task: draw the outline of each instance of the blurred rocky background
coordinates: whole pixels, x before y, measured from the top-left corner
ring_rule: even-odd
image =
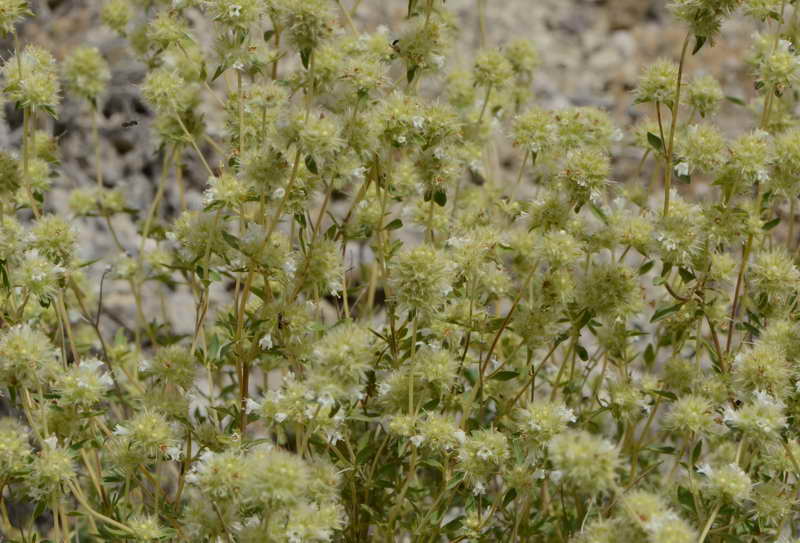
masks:
[[[664,0],[447,0],[447,6],[461,20],[461,33],[453,61],[469,67],[474,51],[482,45],[495,46],[520,36],[532,40],[539,49],[543,63],[534,80],[537,101],[542,107],[595,106],[608,111],[627,135],[615,151],[615,179],[631,179],[642,152],[632,148],[628,129],[646,112],[642,106],[634,106],[632,93],[640,68],[659,57],[677,58],[686,30],[669,15]],[[86,44],[99,47],[114,71],[111,87],[99,106],[102,113],[99,123],[104,183],[124,189],[129,207],[144,210],[154,194],[162,159],[150,135],[151,113],[138,95],[137,85],[145,76],[145,67],[130,55],[126,42],[101,24],[99,15],[103,0],[30,0],[37,17],[29,18],[19,31],[22,43],[36,43],[51,50],[60,60],[76,46]],[[62,161],[55,189],[48,197],[47,207],[67,213],[68,189],[94,183],[93,146],[87,107],[66,96],[57,121],[41,120],[61,142]],[[736,17],[727,22],[717,43],[688,60],[687,76],[710,73],[718,77],[727,95],[749,100],[755,94],[744,59],[751,33],[756,30],[751,22]],[[384,24],[390,33],[399,31],[407,9],[407,0],[342,0],[345,6],[353,9],[355,26],[369,32]],[[194,304],[188,293],[178,290],[163,297],[147,296],[147,309],[174,323],[178,332],[191,332]],[[83,257],[90,260],[118,253],[102,221],[87,218],[81,228]],[[126,282],[107,281],[104,304],[113,324],[134,322],[133,305]],[[195,157],[187,151],[183,165],[189,205],[198,206],[207,176]],[[6,123],[0,124],[0,147],[14,147],[20,142],[22,117],[12,104],[5,104]],[[133,254],[138,246],[136,227],[128,217],[118,216],[113,223],[123,246]],[[750,126],[749,112],[730,102],[720,116],[732,131]],[[162,210],[162,219],[170,221],[179,209],[177,187],[169,187]],[[511,173],[519,168],[519,153],[500,145],[498,162]],[[207,116],[211,135],[222,127],[211,110]],[[4,58],[11,56],[11,41],[0,42]],[[213,38],[200,26],[195,33],[202,38]],[[213,148],[203,150],[213,157]],[[481,25],[480,8],[485,14]],[[99,274],[100,265],[91,272]]]

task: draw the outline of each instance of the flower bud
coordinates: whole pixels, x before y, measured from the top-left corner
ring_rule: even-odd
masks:
[[[57,108],[60,102],[60,89],[55,58],[47,51],[35,45],[28,45],[20,54],[19,58],[15,55],[8,59],[1,69],[6,81],[5,91],[8,98],[18,103],[21,107],[43,109],[55,117]]]
[[[720,106],[721,101],[724,99],[724,94],[716,78],[710,75],[695,78],[687,88],[687,102],[689,106],[693,108],[703,117],[715,114]]]
[[[653,102],[665,104],[671,107],[674,102],[678,75],[678,66],[671,61],[664,59],[660,59],[645,68],[639,79],[639,83],[635,91],[636,99],[636,103],[642,103]]]
[[[483,87],[492,87],[496,89],[503,88],[513,75],[514,71],[511,63],[498,49],[489,49],[478,52],[475,61],[474,68],[476,85]]]
[[[132,9],[129,0],[108,0],[104,5],[101,12],[101,19],[104,24],[121,35],[125,35],[127,26],[133,16]]]
[[[619,461],[617,451],[611,442],[582,430],[570,430],[554,437],[550,442],[548,447],[549,455],[555,469],[561,471],[564,478],[576,487],[582,493],[593,494],[606,491],[614,487],[616,483],[616,471]]]

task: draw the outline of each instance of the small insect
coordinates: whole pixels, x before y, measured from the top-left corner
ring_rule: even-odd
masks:
[[[139,124],[137,120],[129,120],[122,123],[122,128],[130,128]]]

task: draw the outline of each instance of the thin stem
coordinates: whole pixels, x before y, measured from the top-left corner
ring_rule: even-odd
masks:
[[[91,115],[93,141],[95,149],[95,158],[96,180],[98,188],[103,186],[102,165],[100,147],[100,142],[98,126],[98,113],[96,107],[92,106],[92,117]]]
[[[711,513],[705,525],[701,534],[698,539],[698,543],[703,543],[710,530],[717,515],[721,507],[721,503],[718,503],[714,508]]]
[[[666,152],[666,166],[664,188],[665,193],[663,215],[666,217],[669,213],[670,194],[672,175],[672,168],[674,141],[676,131],[680,99],[683,72],[686,54],[691,35],[691,33],[687,33],[683,43],[678,70],[676,86],[675,101],[671,108],[672,112],[672,120],[670,130],[669,140]]]
[[[476,123],[479,127],[481,124],[486,110],[489,103],[493,87],[490,83],[487,87],[482,107],[480,112],[479,117]]]

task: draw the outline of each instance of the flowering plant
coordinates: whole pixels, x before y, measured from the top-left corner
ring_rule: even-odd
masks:
[[[2,64],[3,96],[24,115],[18,146],[0,150],[0,391],[9,414],[0,419],[0,530],[7,541],[321,542],[326,541],[497,541],[610,542],[797,541],[800,443],[796,426],[800,396],[800,311],[796,201],[800,195],[799,4],[788,0],[672,0],[669,7],[688,32],[676,62],[666,57],[645,68],[631,98],[648,118],[626,136],[604,111],[588,106],[549,111],[537,105],[532,86],[541,56],[525,39],[482,49],[463,67],[453,61],[459,26],[443,0],[410,0],[402,26],[362,33],[353,9],[340,0],[107,0],[100,20],[129,44],[127,53],[147,71],[137,89],[149,110],[146,125],[160,161],[152,196],[143,208],[130,207],[125,184],[111,185],[106,175],[99,116],[116,68],[95,46],[79,46],[62,58],[19,38],[18,29],[31,14],[25,0],[0,0],[0,31],[14,37],[15,53]],[[760,27],[748,56],[757,94],[749,104],[727,97],[714,76],[689,74],[689,62],[726,38],[722,23],[733,16],[749,18]],[[58,213],[59,141],[46,129],[66,100],[82,105],[94,154],[85,158],[94,181],[69,189],[68,212]],[[115,250],[98,261],[87,260],[87,232],[101,224]],[[613,158],[625,146],[638,150],[641,166],[631,178],[618,178]],[[724,131],[721,116],[737,104],[751,107],[751,124],[736,133]],[[125,316],[114,316],[102,294],[112,286],[131,295]],[[497,147],[513,143],[517,168],[509,174],[498,166]],[[168,297],[191,299],[192,314],[169,318]],[[164,202],[176,193],[176,217]],[[31,511],[9,513],[26,500]],[[202,177],[202,197],[190,187]]]

